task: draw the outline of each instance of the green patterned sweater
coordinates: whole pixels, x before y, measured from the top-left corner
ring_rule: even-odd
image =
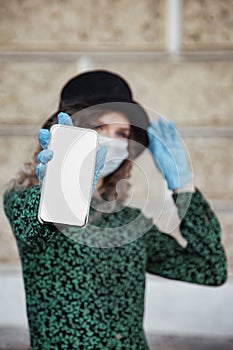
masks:
[[[149,350],[143,327],[145,278],[146,272],[170,279],[208,286],[220,286],[227,281],[227,261],[225,252],[221,242],[221,229],[218,221],[210,206],[198,189],[193,193],[172,194],[181,219],[180,232],[187,242],[186,248],[182,247],[172,236],[161,231],[153,224],[153,220],[145,217],[140,209],[124,206],[114,213],[105,213],[95,222],[82,228],[60,230],[53,225],[41,224],[37,218],[40,196],[40,186],[36,185],[23,191],[14,190],[4,194],[4,209],[9,221],[17,243],[21,260],[26,298],[27,313],[30,331],[31,349],[36,350],[124,350]],[[90,217],[96,209],[91,206]]]

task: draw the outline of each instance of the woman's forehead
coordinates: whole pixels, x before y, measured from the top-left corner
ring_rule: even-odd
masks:
[[[114,111],[110,111],[108,112],[102,116],[99,117],[98,120],[104,123],[108,124],[117,125],[115,126],[120,126],[120,125],[126,128],[130,128],[130,123],[126,116],[119,112]]]

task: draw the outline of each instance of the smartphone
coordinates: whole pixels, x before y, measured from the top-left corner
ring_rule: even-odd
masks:
[[[38,220],[42,223],[46,223],[84,227],[87,225],[88,221],[95,167],[96,156],[98,144],[98,133],[91,129],[89,129],[59,124],[54,124],[50,130],[51,136],[49,144],[47,148],[53,151],[53,157],[46,165],[46,169],[41,189],[41,193],[38,214]]]

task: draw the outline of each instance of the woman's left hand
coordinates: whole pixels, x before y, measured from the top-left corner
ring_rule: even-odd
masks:
[[[177,129],[174,122],[172,121],[167,122],[166,120],[160,117],[158,123],[154,120],[150,122],[150,125],[147,129],[147,133],[149,140],[149,145],[148,147],[152,155],[155,164],[166,180],[170,190],[174,190],[179,188],[187,184],[193,177],[193,173],[190,171],[185,149],[182,143]]]

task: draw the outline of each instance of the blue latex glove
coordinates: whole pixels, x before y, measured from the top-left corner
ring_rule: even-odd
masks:
[[[173,121],[168,122],[164,119],[160,117],[158,123],[154,120],[150,122],[150,125],[147,129],[147,133],[149,140],[149,144],[148,148],[152,155],[155,164],[166,180],[170,190],[174,190],[187,184],[193,177],[193,173],[190,171],[189,166],[187,159],[185,150],[180,138],[179,134]]]
[[[41,146],[43,149],[37,156],[39,163],[36,168],[36,174],[41,184],[45,174],[46,167],[46,163],[52,159],[53,155],[53,150],[47,150],[47,147],[50,141],[51,135],[49,130],[45,129],[40,129],[38,135]],[[98,181],[101,171],[104,165],[107,152],[107,145],[103,145],[97,152],[96,157],[95,170],[92,191],[92,197],[95,190],[96,185]],[[68,114],[61,112],[58,115],[58,124],[73,126],[72,120]]]

